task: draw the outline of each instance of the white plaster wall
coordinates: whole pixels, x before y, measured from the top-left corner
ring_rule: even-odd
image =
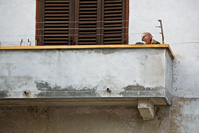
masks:
[[[34,45],[35,41],[35,14],[36,4],[35,0],[0,0],[0,42],[1,46],[19,46],[22,38],[23,40],[23,45],[27,45],[28,41],[28,38],[31,42],[31,45]]]
[[[165,37],[165,43],[173,45],[176,44],[181,45],[179,44],[190,42],[199,42],[199,14],[198,16],[199,10],[199,1],[197,0],[143,0],[128,0],[130,1],[130,5],[129,30],[129,44],[133,44],[141,39],[141,33],[148,31],[152,33],[153,33],[154,38],[160,41],[161,42],[160,28],[154,27],[159,25],[158,19],[161,19],[163,22],[163,26]]]
[[[152,33],[155,39],[161,42],[161,36],[159,33],[161,29],[154,27],[159,25],[158,19],[162,19],[163,23],[163,27],[165,36],[165,43],[170,45],[176,57],[173,62],[173,89],[172,93],[174,96],[192,98],[199,98],[199,68],[199,17],[198,12],[199,14],[199,1],[197,0],[137,0],[130,0],[130,6],[129,29],[129,44],[134,44],[139,41],[141,41],[141,33],[148,31]]]
[[[129,44],[133,44],[141,40],[141,34],[146,31],[149,31],[153,34],[154,38],[161,42],[160,29],[155,27],[155,26],[159,25],[158,19],[162,19],[165,37],[165,43],[169,44],[173,50],[176,57],[174,61],[173,74],[173,90],[172,95],[180,97],[198,97],[199,87],[199,79],[197,75],[199,74],[199,32],[199,7],[199,0],[133,0],[129,0],[130,4],[129,31]],[[0,44],[6,46],[15,45],[19,45],[22,38],[24,42],[23,46],[27,44],[27,40],[30,39],[32,45],[35,45],[35,0],[0,0]]]

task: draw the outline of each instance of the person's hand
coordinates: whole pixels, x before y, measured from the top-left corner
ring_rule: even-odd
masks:
[[[152,39],[151,44],[156,44],[158,42],[156,40]]]

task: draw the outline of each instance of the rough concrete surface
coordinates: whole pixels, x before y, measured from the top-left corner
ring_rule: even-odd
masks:
[[[132,107],[114,106],[82,106],[78,107],[60,106],[41,106],[23,107],[25,106],[0,107],[0,132],[13,133],[11,132],[20,133],[84,133],[144,133],[142,132],[157,133],[195,133],[199,131],[197,127],[199,120],[199,114],[197,113],[199,109],[199,99],[195,99],[175,98],[171,107],[167,106],[162,106],[156,107],[156,115],[154,120],[146,121],[143,120],[140,115],[137,108]]]
[[[165,61],[171,56],[167,56],[168,50],[163,48],[159,49],[152,48],[150,49],[101,49],[67,50],[1,50],[0,53],[1,58],[0,61],[0,90],[8,90],[8,95],[1,95],[5,98],[24,98],[31,97],[29,98],[62,97],[151,97],[165,97],[167,89],[171,89],[171,83],[166,80],[172,78],[172,74],[168,75],[166,73],[167,69],[172,70],[172,62]],[[106,92],[108,87],[112,92]],[[169,87],[166,88],[166,84],[170,84]]]

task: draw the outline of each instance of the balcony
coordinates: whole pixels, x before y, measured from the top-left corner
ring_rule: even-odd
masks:
[[[108,105],[137,106],[142,117],[146,120],[153,119],[154,117],[154,106],[163,105],[171,105],[171,100],[170,95],[172,75],[172,60],[174,57],[169,45],[163,44],[161,45],[99,45],[95,46],[91,45],[79,46],[38,46],[4,47],[0,47],[0,106],[13,106],[17,105],[30,106],[36,106],[43,105],[54,106],[61,105],[59,106],[102,105]]]

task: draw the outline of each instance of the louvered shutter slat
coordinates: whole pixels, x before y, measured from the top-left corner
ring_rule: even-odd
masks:
[[[79,0],[79,16],[78,33],[78,44],[81,45],[95,45],[97,42],[97,0]]]
[[[123,30],[122,32],[123,18],[123,0],[104,0],[104,12],[103,16],[104,22],[104,27],[103,34],[104,32],[103,39],[104,44],[122,44],[122,36]]]
[[[45,12],[44,19],[44,45],[68,45],[69,43],[69,5],[69,0],[45,0],[45,5],[44,14]]]

